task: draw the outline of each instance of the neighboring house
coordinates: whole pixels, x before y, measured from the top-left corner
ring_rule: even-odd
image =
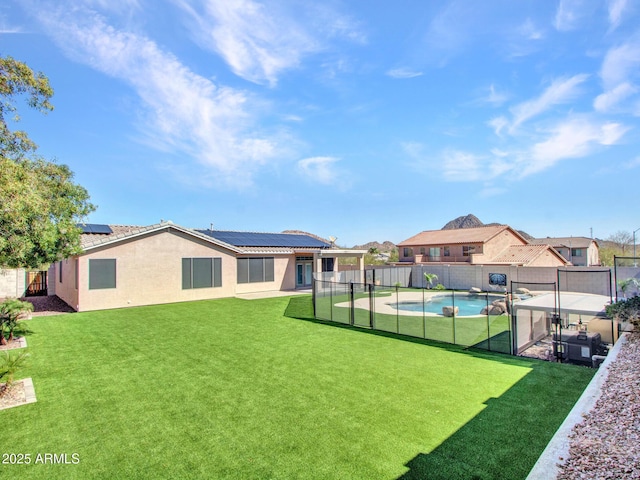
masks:
[[[594,240],[587,237],[547,237],[530,240],[532,244],[549,244],[568,261],[575,266],[598,266],[601,264],[599,254],[599,244]]]
[[[336,249],[330,244],[306,234],[286,234],[216,231],[190,229],[168,222],[144,227],[108,225],[86,225],[82,237],[82,254],[56,263],[50,268],[49,281],[54,287],[56,295],[77,311],[84,311],[227,297],[245,293],[288,290],[311,287],[313,272],[336,271],[339,257],[358,257],[361,270],[365,251]]]
[[[530,245],[524,237],[507,225],[497,225],[484,227],[456,229],[424,231],[398,244],[400,262],[409,262],[418,264],[433,263],[462,263],[482,265],[501,264],[524,266],[565,266],[568,262],[549,245]]]

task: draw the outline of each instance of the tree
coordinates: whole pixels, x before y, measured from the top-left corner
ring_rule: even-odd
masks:
[[[633,235],[626,231],[617,231],[617,232],[609,236],[606,240],[610,242],[616,246],[621,252],[623,257],[625,254],[625,249],[631,245],[633,241]]]
[[[8,56],[0,58],[0,267],[40,268],[61,259],[80,252],[80,229],[75,226],[95,208],[89,201],[89,196],[86,190],[72,181],[73,173],[67,166],[45,160],[37,155],[37,147],[24,131],[11,131],[6,116],[11,113],[13,123],[20,121],[14,101],[19,97],[27,96],[27,105],[45,114],[54,109],[50,101],[53,91],[46,76],[41,73],[36,73],[25,64]]]

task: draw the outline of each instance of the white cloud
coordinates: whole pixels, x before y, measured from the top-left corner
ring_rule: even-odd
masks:
[[[492,127],[494,131],[497,136],[501,137],[503,129],[509,125],[509,121],[503,116],[498,117],[494,118],[488,122],[488,125]]]
[[[578,117],[569,119],[556,125],[551,131],[547,140],[535,144],[522,156],[521,161],[520,177],[524,177],[547,169],[564,159],[584,157],[592,153],[602,146],[609,146],[617,143],[629,128],[617,123],[600,123],[591,119]]]
[[[605,89],[610,90],[623,83],[628,81],[633,75],[638,76],[638,72],[640,65],[640,41],[634,40],[610,49],[605,56],[601,68],[600,73]]]
[[[386,75],[396,79],[405,79],[417,77],[423,75],[423,72],[416,71],[408,68],[403,67],[401,68],[393,69],[386,71]]]
[[[184,66],[172,55],[164,51],[148,38],[128,32],[117,30],[105,22],[104,18],[91,11],[63,11],[52,8],[40,14],[40,20],[55,40],[72,58],[101,72],[125,82],[137,93],[143,109],[142,120],[139,126],[149,144],[158,149],[194,158],[217,175],[222,182],[241,186],[249,184],[256,167],[269,161],[280,153],[279,139],[253,133],[254,117],[250,111],[250,97],[244,92],[225,87],[220,87]]]
[[[622,83],[611,90],[603,93],[596,97],[593,104],[595,110],[604,113],[609,112],[615,107],[620,104],[620,102],[638,91],[636,87],[628,83]]]
[[[536,27],[532,20],[529,17],[524,23],[519,26],[517,30],[519,34],[528,40],[540,40],[544,38],[543,31]]]
[[[584,9],[585,5],[583,0],[560,0],[556,12],[554,23],[555,28],[560,31],[568,31],[573,30],[579,27],[579,24],[584,15]]]
[[[609,0],[608,11],[609,9],[609,19],[611,30],[614,30],[618,27],[622,20],[624,10],[627,6],[628,0]]]
[[[330,16],[326,6],[311,7],[302,12],[292,7],[289,11],[284,3],[271,3],[267,5],[256,0],[206,0],[202,3],[191,0],[173,0],[190,18],[195,39],[205,48],[215,52],[221,56],[236,75],[254,83],[276,85],[279,77],[285,71],[299,67],[304,57],[324,50],[327,37],[341,36],[357,42],[365,42],[364,36],[360,34],[358,28],[345,17],[335,12]],[[312,21],[304,21],[315,12],[327,21],[316,24]]]
[[[567,78],[560,78],[555,80],[539,97],[522,103],[512,108],[513,120],[510,126],[511,133],[524,122],[546,111],[550,108],[555,105],[566,103],[573,99],[580,93],[578,87],[590,76],[586,74],[580,74]]]
[[[298,169],[301,174],[310,180],[321,184],[330,185],[335,184],[340,174],[335,165],[340,159],[336,157],[326,156],[318,156],[303,159],[298,161]]]
[[[640,156],[636,157],[636,158],[629,161],[622,165],[626,169],[632,169],[639,168],[640,166]]]
[[[484,179],[485,177],[482,166],[483,157],[470,153],[457,150],[446,150],[442,156],[442,167],[444,178],[450,181],[475,181]]]
[[[505,93],[497,91],[494,85],[492,83],[489,88],[489,93],[487,97],[485,97],[485,102],[490,104],[494,106],[499,106],[508,100],[509,96]]]

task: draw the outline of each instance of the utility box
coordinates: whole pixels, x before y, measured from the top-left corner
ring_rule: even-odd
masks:
[[[600,354],[605,350],[600,333],[588,333],[585,331],[562,331],[560,339],[558,334],[554,333],[553,338],[553,351],[556,358],[560,358],[564,362],[582,364],[592,366],[592,355]]]

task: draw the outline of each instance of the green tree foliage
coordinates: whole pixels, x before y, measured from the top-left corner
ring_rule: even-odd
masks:
[[[80,252],[80,230],[75,226],[95,208],[89,201],[88,191],[73,182],[73,174],[67,166],[44,160],[37,153],[37,147],[24,131],[11,131],[8,121],[19,122],[15,100],[25,97],[28,105],[45,114],[54,108],[49,101],[53,91],[46,76],[41,73],[35,73],[25,64],[8,56],[0,58],[0,267],[11,267],[40,268],[60,259]]]

